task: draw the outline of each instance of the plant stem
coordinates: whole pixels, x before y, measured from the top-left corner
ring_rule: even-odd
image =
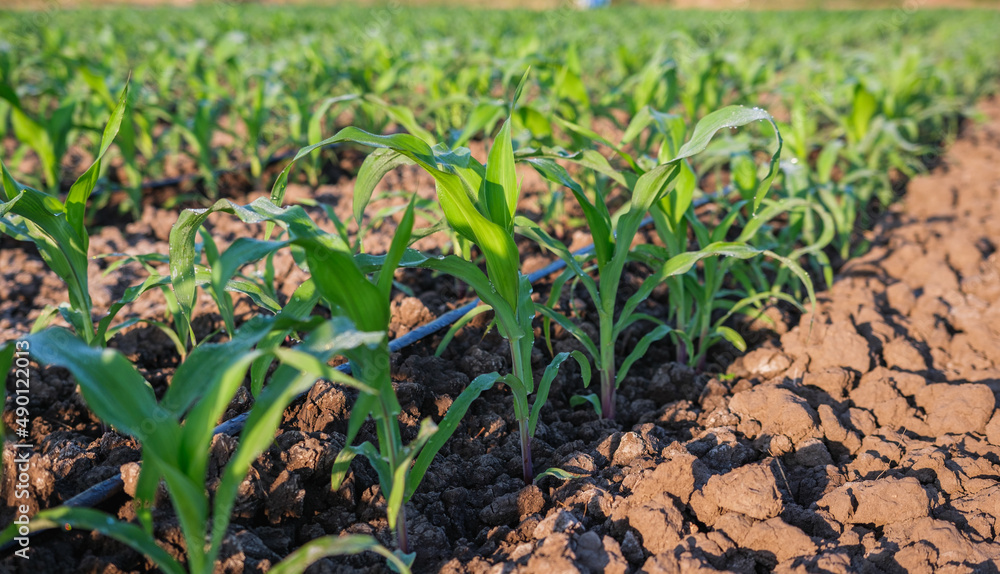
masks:
[[[601,356],[601,404],[603,419],[614,420],[616,413],[615,397],[616,391],[615,376],[616,372],[615,359],[615,345],[612,339],[613,331],[613,309],[611,313],[600,313],[599,329],[601,344],[600,352]]]
[[[511,350],[513,373],[522,383],[522,389],[512,389],[515,403],[515,416],[518,421],[522,459],[522,468],[525,485],[531,484],[534,476],[531,452],[531,436],[529,429],[530,406],[528,402],[528,389],[533,387],[533,377],[531,369],[530,358],[531,347],[522,345],[520,340],[514,339],[508,339]]]
[[[602,370],[602,386],[601,393],[602,413],[604,418],[610,420],[614,420],[616,415],[616,409],[615,405],[616,399],[616,391],[614,383],[614,368],[613,363],[608,369]]]
[[[407,554],[410,552],[409,548],[408,539],[406,515],[405,505],[400,508],[397,518],[396,526],[398,547],[403,554]]]
[[[522,469],[525,485],[530,485],[533,480],[533,465],[531,449],[531,437],[528,428],[528,418],[521,418],[518,422],[520,437],[520,442],[522,457]]]

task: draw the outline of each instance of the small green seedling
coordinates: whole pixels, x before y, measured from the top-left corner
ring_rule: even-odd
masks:
[[[92,302],[89,291],[88,270],[89,235],[85,226],[87,203],[96,185],[101,171],[102,159],[110,147],[119,129],[127,107],[128,89],[126,85],[102,135],[100,147],[93,163],[71,187],[64,202],[57,197],[23,185],[15,181],[5,165],[0,161],[3,197],[0,203],[0,231],[18,240],[33,242],[49,268],[63,280],[68,289],[68,305],[60,306],[59,311],[87,344],[102,346],[106,343],[105,339],[97,337],[92,316]]]
[[[669,257],[654,263],[654,272],[626,302],[616,318],[615,308],[618,291],[626,262],[635,257],[631,245],[643,219],[657,203],[664,202],[677,206],[683,214],[691,204],[695,178],[686,160],[704,150],[718,131],[764,120],[770,121],[770,116],[762,110],[732,106],[710,114],[698,122],[689,141],[656,167],[640,175],[635,181],[629,205],[616,219],[612,216],[599,189],[595,191],[597,201],[591,201],[569,174],[550,157],[527,158],[528,162],[544,176],[569,186],[583,211],[593,236],[598,278],[592,278],[568,249],[537,226],[524,219],[518,220],[521,232],[554,252],[567,263],[567,271],[555,282],[548,305],[539,305],[537,309],[551,321],[555,321],[581,342],[593,359],[601,380],[600,411],[605,418],[614,419],[616,390],[636,360],[643,356],[651,344],[671,334],[685,341],[689,338],[684,330],[679,331],[638,310],[641,303],[650,296],[655,287],[669,278],[685,274],[699,261],[714,256],[749,256],[749,247],[741,243],[714,242],[697,251],[687,252],[686,242],[678,241],[676,251],[669,252]],[[573,276],[586,288],[599,312],[598,343],[579,327],[553,309],[565,284]],[[640,320],[653,321],[658,325],[641,338],[617,369],[615,353],[617,339],[626,328]],[[780,147],[780,135],[778,149],[774,152],[769,173],[753,195],[754,207],[760,204],[773,178]]]
[[[165,396],[158,402],[152,388],[121,353],[112,349],[97,349],[63,328],[50,328],[27,337],[33,357],[44,365],[64,367],[74,376],[89,407],[99,417],[120,432],[136,438],[142,445],[142,467],[136,489],[139,525],[125,522],[96,509],[63,506],[39,512],[30,523],[31,530],[59,527],[70,527],[96,531],[122,542],[142,553],[167,574],[211,574],[229,526],[238,491],[252,463],[272,442],[286,406],[320,377],[372,394],[374,389],[326,365],[329,358],[354,349],[377,344],[385,334],[359,332],[345,319],[300,321],[259,317],[243,325],[230,341],[220,344],[205,344],[194,350],[179,367]],[[251,410],[238,447],[223,470],[220,483],[211,495],[206,482],[214,426],[243,382],[252,362],[265,354],[281,363]],[[289,557],[290,562],[275,569],[279,571],[294,571],[325,555],[373,550],[383,555],[402,572],[408,572],[407,565],[368,537],[339,539],[331,537],[319,540]],[[167,552],[154,538],[151,505],[162,479],[165,484],[186,542],[186,566]],[[272,330],[294,327],[309,333],[302,344],[294,348],[254,349],[255,345]],[[10,541],[19,533],[15,524],[0,534],[0,542]]]
[[[223,199],[207,210],[189,210],[190,218],[182,217],[179,224],[189,237],[204,218],[215,212],[234,213],[247,223],[267,222],[281,225],[288,234],[289,240],[280,244],[289,244],[296,250],[298,263],[312,276],[296,292],[278,315],[300,320],[306,317],[319,300],[325,301],[333,316],[344,318],[363,331],[381,334],[374,342],[345,351],[355,378],[365,384],[352,410],[345,447],[334,464],[332,483],[335,490],[345,478],[351,461],[358,454],[364,455],[376,469],[386,501],[389,526],[396,530],[399,552],[408,562],[413,559],[409,549],[404,505],[412,496],[434,457],[453,433],[473,400],[497,380],[497,374],[479,376],[457,397],[440,423],[424,421],[416,439],[408,445],[403,443],[398,421],[401,409],[392,386],[387,332],[390,319],[390,295],[394,273],[410,242],[414,216],[413,202],[409,204],[387,254],[379,258],[378,268],[362,270],[355,261],[355,255],[341,236],[324,232],[314,223],[300,206],[279,208],[263,197],[248,206],[239,206]],[[356,446],[351,444],[370,415],[375,421],[378,434],[378,448],[366,442]],[[253,393],[260,393],[259,381],[270,365],[268,357],[259,357],[251,369]],[[190,278],[196,271],[191,258],[185,257],[172,262],[175,278]],[[275,352],[288,329],[273,331],[262,338],[258,348]],[[258,257],[273,250],[272,242],[254,242],[239,251]],[[186,242],[177,244],[180,253],[189,248]],[[366,272],[376,272],[373,282],[366,277]],[[246,258],[238,257],[234,260],[241,264]],[[237,247],[235,242],[226,253]]]
[[[390,151],[370,155],[366,162],[374,162],[365,179],[360,177],[354,194],[355,215],[362,214],[376,183],[390,170],[403,163],[415,163],[435,178],[439,200],[448,224],[460,235],[483,252],[486,264],[486,274],[470,262],[455,256],[431,257],[409,250],[398,259],[401,266],[430,268],[453,276],[469,284],[483,301],[493,309],[500,334],[509,342],[513,365],[510,373],[500,379],[511,388],[520,435],[524,481],[531,484],[534,476],[530,445],[540,412],[558,368],[570,355],[562,354],[553,359],[536,387],[531,364],[531,353],[534,343],[533,319],[536,313],[529,281],[520,271],[519,253],[514,240],[515,213],[519,196],[519,186],[515,172],[509,115],[490,149],[487,165],[483,166],[464,148],[451,149],[442,145],[432,147],[423,140],[410,134],[383,136],[372,135],[355,128],[346,128],[328,139],[300,150],[297,159],[322,146],[347,141]],[[279,177],[272,192],[272,201],[281,202],[288,173],[287,167]],[[514,95],[515,104],[527,77],[526,73]],[[370,270],[377,269],[380,262],[369,258]],[[534,402],[528,398],[535,393]]]

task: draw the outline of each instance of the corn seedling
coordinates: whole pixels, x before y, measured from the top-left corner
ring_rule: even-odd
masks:
[[[174,286],[190,284],[188,278],[197,273],[191,257],[179,257],[175,265],[173,255],[186,252],[192,235],[207,215],[216,211],[234,213],[247,223],[266,221],[282,225],[290,236],[285,242],[248,240],[238,246],[235,242],[223,256],[237,250],[233,263],[224,263],[221,257],[213,266],[213,290],[223,284],[215,281],[222,268],[224,274],[250,260],[255,260],[289,243],[301,253],[300,263],[312,276],[277,315],[301,320],[308,316],[318,300],[323,299],[335,317],[341,317],[365,332],[379,333],[379,337],[370,344],[345,351],[356,379],[365,383],[352,410],[345,447],[334,465],[332,482],[335,490],[346,476],[350,463],[357,454],[364,455],[377,471],[383,493],[388,503],[387,512],[390,528],[396,529],[399,552],[409,561],[413,556],[409,554],[404,506],[419,485],[434,456],[443,446],[474,399],[493,384],[499,375],[493,374],[477,377],[456,399],[439,425],[425,419],[416,438],[409,444],[403,444],[397,418],[401,410],[391,383],[387,331],[389,324],[389,298],[395,270],[409,243],[414,219],[413,203],[409,205],[387,255],[380,258],[374,282],[370,281],[354,261],[354,253],[340,236],[322,232],[300,207],[278,208],[265,198],[243,208],[223,199],[208,210],[188,210],[175,227],[178,251],[172,253],[172,269],[176,272]],[[378,433],[378,448],[366,442],[356,446],[351,444],[369,415],[375,420]],[[269,359],[263,358],[252,365],[251,376],[254,394],[262,393],[259,382],[270,365]],[[289,330],[276,330],[262,339],[259,347],[274,352]]]
[[[15,137],[28,146],[36,153],[41,164],[42,180],[46,189],[51,193],[58,193],[60,189],[60,165],[69,145],[70,132],[74,129],[73,118],[77,103],[72,101],[60,105],[47,117],[42,116],[32,117],[23,106],[20,98],[11,85],[3,83],[0,87],[0,98],[6,100],[11,107],[11,121]]]
[[[469,284],[481,299],[493,309],[500,334],[508,341],[512,357],[512,371],[500,379],[511,388],[520,435],[524,481],[529,484],[534,477],[530,443],[540,412],[559,366],[569,355],[564,353],[552,360],[536,388],[530,361],[534,340],[532,324],[536,308],[531,299],[531,285],[519,269],[519,254],[514,241],[514,224],[519,188],[515,172],[509,115],[490,149],[487,165],[483,166],[465,148],[449,149],[444,146],[431,147],[425,141],[410,134],[376,136],[354,128],[346,128],[332,137],[299,151],[297,159],[322,146],[347,141],[389,151],[369,156],[368,160],[374,163],[368,176],[359,178],[354,197],[356,216],[367,204],[374,185],[388,171],[401,163],[416,163],[436,180],[438,198],[448,223],[463,238],[481,249],[487,262],[485,274],[474,264],[455,256],[433,257],[410,251],[401,255],[400,265],[427,267],[453,276]],[[271,198],[278,203],[282,200],[288,168],[278,177]],[[515,93],[515,103],[526,80],[526,73]],[[528,398],[535,393],[534,402]]]
[[[607,418],[615,417],[615,392],[636,360],[645,354],[651,344],[674,332],[671,327],[638,310],[640,304],[649,297],[655,287],[667,279],[687,273],[698,261],[716,255],[749,256],[752,250],[743,243],[716,241],[706,242],[700,250],[688,253],[685,242],[676,241],[668,256],[654,263],[654,272],[626,302],[616,319],[615,314],[616,299],[625,265],[632,255],[631,244],[643,220],[657,202],[676,206],[680,213],[685,213],[692,202],[695,180],[686,160],[704,150],[718,131],[764,120],[770,121],[770,116],[761,110],[737,107],[729,107],[708,115],[696,125],[691,140],[678,149],[675,156],[640,176],[635,182],[627,209],[615,220],[609,212],[602,194],[596,189],[596,201],[592,201],[564,170],[549,158],[527,159],[539,172],[550,179],[564,182],[573,192],[584,213],[593,236],[598,279],[593,279],[569,251],[540,228],[523,219],[519,220],[521,232],[553,251],[567,263],[567,271],[556,281],[547,306],[539,305],[538,309],[548,320],[555,321],[582,343],[593,359],[601,381],[600,402],[602,415]],[[566,282],[572,276],[584,286],[599,312],[599,341],[595,341],[580,328],[553,309]],[[641,339],[616,370],[615,343],[625,328],[640,320],[651,320],[658,325]],[[762,201],[773,177],[780,146],[780,135],[768,174],[754,194],[755,208]],[[688,340],[688,331],[682,328],[675,336]]]
[[[127,86],[123,91],[103,133],[99,150],[94,161],[88,169],[71,187],[64,202],[57,197],[23,185],[14,180],[6,166],[1,161],[3,200],[0,204],[0,231],[18,240],[34,243],[48,267],[61,278],[68,288],[68,306],[60,306],[59,311],[87,344],[103,346],[106,340],[97,338],[91,313],[92,306],[87,275],[89,238],[85,223],[88,200],[97,183],[101,168],[101,161],[117,134],[126,110],[128,91]]]
[[[260,317],[248,322],[226,343],[201,345],[180,365],[165,396],[158,402],[151,387],[119,351],[95,349],[70,332],[60,328],[48,329],[28,337],[32,355],[44,365],[65,367],[74,376],[87,403],[97,416],[124,434],[137,438],[143,446],[142,467],[136,489],[139,524],[123,522],[99,510],[63,506],[39,512],[32,520],[29,528],[70,527],[96,531],[125,543],[148,557],[166,574],[209,574],[214,570],[241,482],[258,456],[271,444],[284,410],[291,400],[321,377],[368,393],[375,390],[326,364],[333,355],[377,343],[385,334],[360,332],[344,320],[302,322]],[[266,353],[281,363],[251,411],[238,447],[224,468],[214,496],[210,497],[206,481],[214,425],[231,401],[253,361]],[[165,483],[186,543],[186,565],[170,555],[154,538],[151,505],[161,480]],[[295,555],[278,571],[296,571],[326,554],[376,550],[405,573],[407,565],[367,537],[338,539],[322,539]],[[303,343],[295,347],[257,351],[253,347],[273,329],[294,327],[309,331]],[[8,541],[18,534],[14,524],[0,535],[0,541]]]

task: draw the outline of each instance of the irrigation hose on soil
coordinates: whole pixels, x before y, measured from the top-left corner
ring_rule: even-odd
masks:
[[[454,324],[479,304],[480,300],[476,298],[466,304],[441,315],[432,321],[413,330],[389,342],[389,351],[396,352],[408,347]],[[62,506],[77,507],[94,507],[105,502],[122,491],[125,483],[119,473],[91,487],[67,500]],[[213,435],[222,434],[233,436],[241,431],[250,413],[248,411],[221,423],[214,430]],[[564,269],[567,264],[561,259],[557,259],[546,266],[527,275],[529,282],[533,284],[548,276]],[[589,256],[595,251],[592,244],[573,252],[574,257]],[[694,200],[693,207],[700,207],[718,195],[707,194]],[[14,546],[13,541],[0,546],[0,553],[7,554]],[[350,365],[346,363],[336,368],[349,374]],[[652,222],[652,217],[646,217],[639,226],[644,227]],[[29,536],[45,532],[53,528],[33,530]],[[296,400],[306,395],[309,391],[305,391],[294,398]]]

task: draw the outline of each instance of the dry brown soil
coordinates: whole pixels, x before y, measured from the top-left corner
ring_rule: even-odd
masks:
[[[1000,416],[994,413],[1000,385],[1000,132],[1000,105],[990,104],[988,125],[968,129],[933,173],[910,181],[906,196],[878,224],[875,244],[868,254],[847,264],[813,313],[758,331],[756,349],[732,362],[717,356],[712,362],[729,365],[724,376],[698,373],[670,361],[671,348],[654,348],[622,385],[617,422],[602,421],[588,409],[569,407],[568,397],[580,391],[579,376],[570,368],[557,378],[533,445],[538,469],[556,465],[584,476],[567,482],[548,478],[526,488],[519,478],[520,459],[509,391],[497,387],[480,398],[437,459],[408,508],[417,572],[472,573],[581,572],[585,573],[774,572],[798,573],[999,572],[1000,564]],[[374,472],[359,458],[340,491],[329,491],[330,466],[343,441],[351,395],[342,388],[322,383],[288,409],[275,443],[243,483],[220,572],[262,572],[304,542],[326,534],[369,533],[392,545]],[[119,471],[132,478],[139,455],[135,443],[101,427],[87,412],[64,371],[47,369],[33,372],[34,503],[46,508]],[[441,359],[430,356],[434,340],[393,356],[394,376],[403,412],[404,435],[412,437],[422,416],[440,416],[467,382],[479,373],[508,368],[504,343],[479,322],[462,331]],[[35,539],[30,562],[8,557],[0,562],[2,572],[150,572],[153,567],[122,545],[93,534],[57,532]],[[5,240],[0,246],[4,302],[0,307],[0,329],[19,332],[44,301],[59,301],[60,286],[33,254]],[[136,328],[114,341],[156,385],[166,382],[175,367],[168,345],[155,329]],[[127,229],[105,228],[95,241],[101,250],[160,250],[172,218],[154,212]],[[462,295],[444,285],[442,295],[426,289],[418,298],[397,297],[394,330],[401,332],[441,312]],[[366,555],[320,560],[310,573],[386,571],[379,558]],[[157,534],[177,554],[184,544],[170,512],[158,515]],[[218,469],[232,452],[236,440],[222,435],[214,442],[212,468]],[[103,508],[125,519],[133,515],[130,497],[122,493]],[[136,280],[126,274],[98,284],[113,292]],[[11,519],[12,487],[5,475],[3,521]],[[235,400],[231,413],[245,411],[248,395]],[[216,328],[219,319],[205,316],[203,333]],[[653,313],[668,294],[661,292],[649,302]],[[162,314],[155,301],[137,312]],[[557,350],[575,348],[565,337],[557,341]],[[243,233],[219,221],[218,232]],[[533,357],[541,367],[546,356],[539,347]]]

